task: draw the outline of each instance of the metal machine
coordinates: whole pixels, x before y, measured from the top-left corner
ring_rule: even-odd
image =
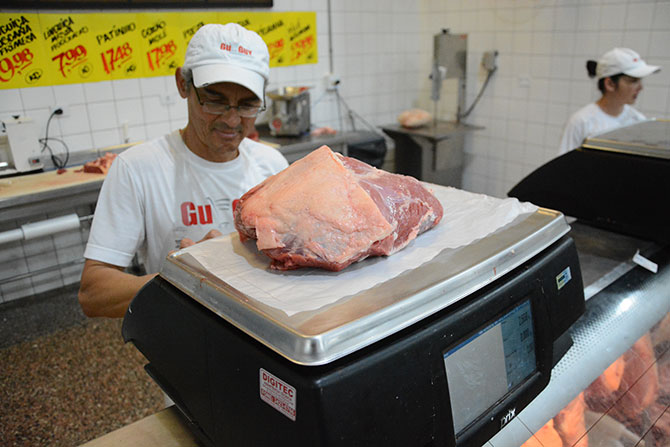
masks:
[[[431,81],[431,99],[434,104],[434,125],[437,125],[438,107],[438,103],[443,82],[446,79],[457,79],[458,85],[458,96],[456,120],[459,123],[461,114],[465,111],[465,105],[467,54],[467,34],[450,34],[448,29],[443,29],[441,33],[434,35],[433,50],[433,59],[430,77]]]
[[[303,446],[480,446],[506,425],[548,384],[552,367],[571,344],[565,332],[584,310],[584,298],[578,258],[563,215],[544,208],[519,216],[490,235],[458,248],[441,250],[432,260],[329,305],[289,315],[263,302],[255,293],[244,292],[219,278],[183,250],[170,255],[160,275],[146,285],[132,301],[123,324],[123,338],[133,343],[149,361],[146,369],[186,417],[193,432],[208,446],[237,445],[264,446],[273,444]],[[357,264],[354,268],[364,275],[375,262],[390,262],[381,258]],[[292,288],[295,294],[316,292],[298,280]],[[338,289],[339,273],[328,274],[333,287]]]
[[[42,169],[43,165],[40,160],[40,148],[37,129],[35,124],[31,118],[25,118],[15,117],[2,122],[2,126],[5,134],[0,136],[0,176],[32,171]]]
[[[496,68],[495,58],[498,52],[488,52],[484,54],[482,63],[488,74],[477,98],[467,110],[465,104],[467,72],[467,34],[450,34],[448,30],[444,29],[433,37],[433,55],[431,73],[431,99],[433,103],[433,121],[431,125],[415,128],[407,128],[399,124],[383,126],[382,130],[395,141],[395,172],[411,176],[428,182],[457,187],[461,187],[463,169],[465,162],[464,147],[466,134],[474,130],[482,129],[481,126],[470,125],[462,122],[473,109]],[[457,104],[456,117],[454,121],[439,120],[438,106],[442,85],[445,79],[457,80]]]
[[[272,100],[271,109],[269,120],[269,128],[273,136],[298,136],[303,134],[309,130],[311,122],[310,111],[310,97],[308,87],[284,87],[268,92],[267,95]]]

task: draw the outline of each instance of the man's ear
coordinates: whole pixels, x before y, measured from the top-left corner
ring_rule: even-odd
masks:
[[[617,86],[613,79],[610,77],[608,77],[604,79],[604,86],[606,91],[610,91],[611,92],[615,91]]]
[[[177,88],[181,97],[186,98],[188,97],[188,93],[189,87],[186,80],[182,75],[182,68],[178,67],[175,72],[175,79]]]

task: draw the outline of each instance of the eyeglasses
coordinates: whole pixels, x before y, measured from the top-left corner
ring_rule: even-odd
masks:
[[[211,114],[223,115],[232,109],[234,109],[240,117],[251,118],[255,117],[267,108],[263,105],[261,106],[251,105],[244,105],[234,106],[227,104],[215,102],[206,102],[202,101],[199,95],[198,90],[195,86],[192,80],[192,84],[195,91],[198,102],[204,111]]]

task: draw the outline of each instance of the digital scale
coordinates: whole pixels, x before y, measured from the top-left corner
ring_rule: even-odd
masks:
[[[324,307],[291,315],[276,310],[237,290],[188,260],[181,251],[170,255],[160,275],[148,283],[132,301],[123,324],[123,338],[133,343],[149,361],[145,369],[170,397],[188,421],[188,425],[205,446],[264,446],[271,445],[320,446],[481,446],[505,426],[547,386],[553,366],[572,344],[566,332],[584,311],[584,296],[579,261],[564,215],[544,208],[522,215],[490,235],[459,248],[443,250],[429,262]],[[338,277],[333,276],[333,287],[338,287]]]

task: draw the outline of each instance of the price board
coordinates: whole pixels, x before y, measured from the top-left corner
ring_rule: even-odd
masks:
[[[83,13],[0,13],[0,89],[6,89],[170,75],[182,64],[188,43],[195,32],[206,23],[225,23],[234,22],[258,33],[268,45],[271,67],[318,63],[316,12],[202,12],[122,13],[87,14]]]

